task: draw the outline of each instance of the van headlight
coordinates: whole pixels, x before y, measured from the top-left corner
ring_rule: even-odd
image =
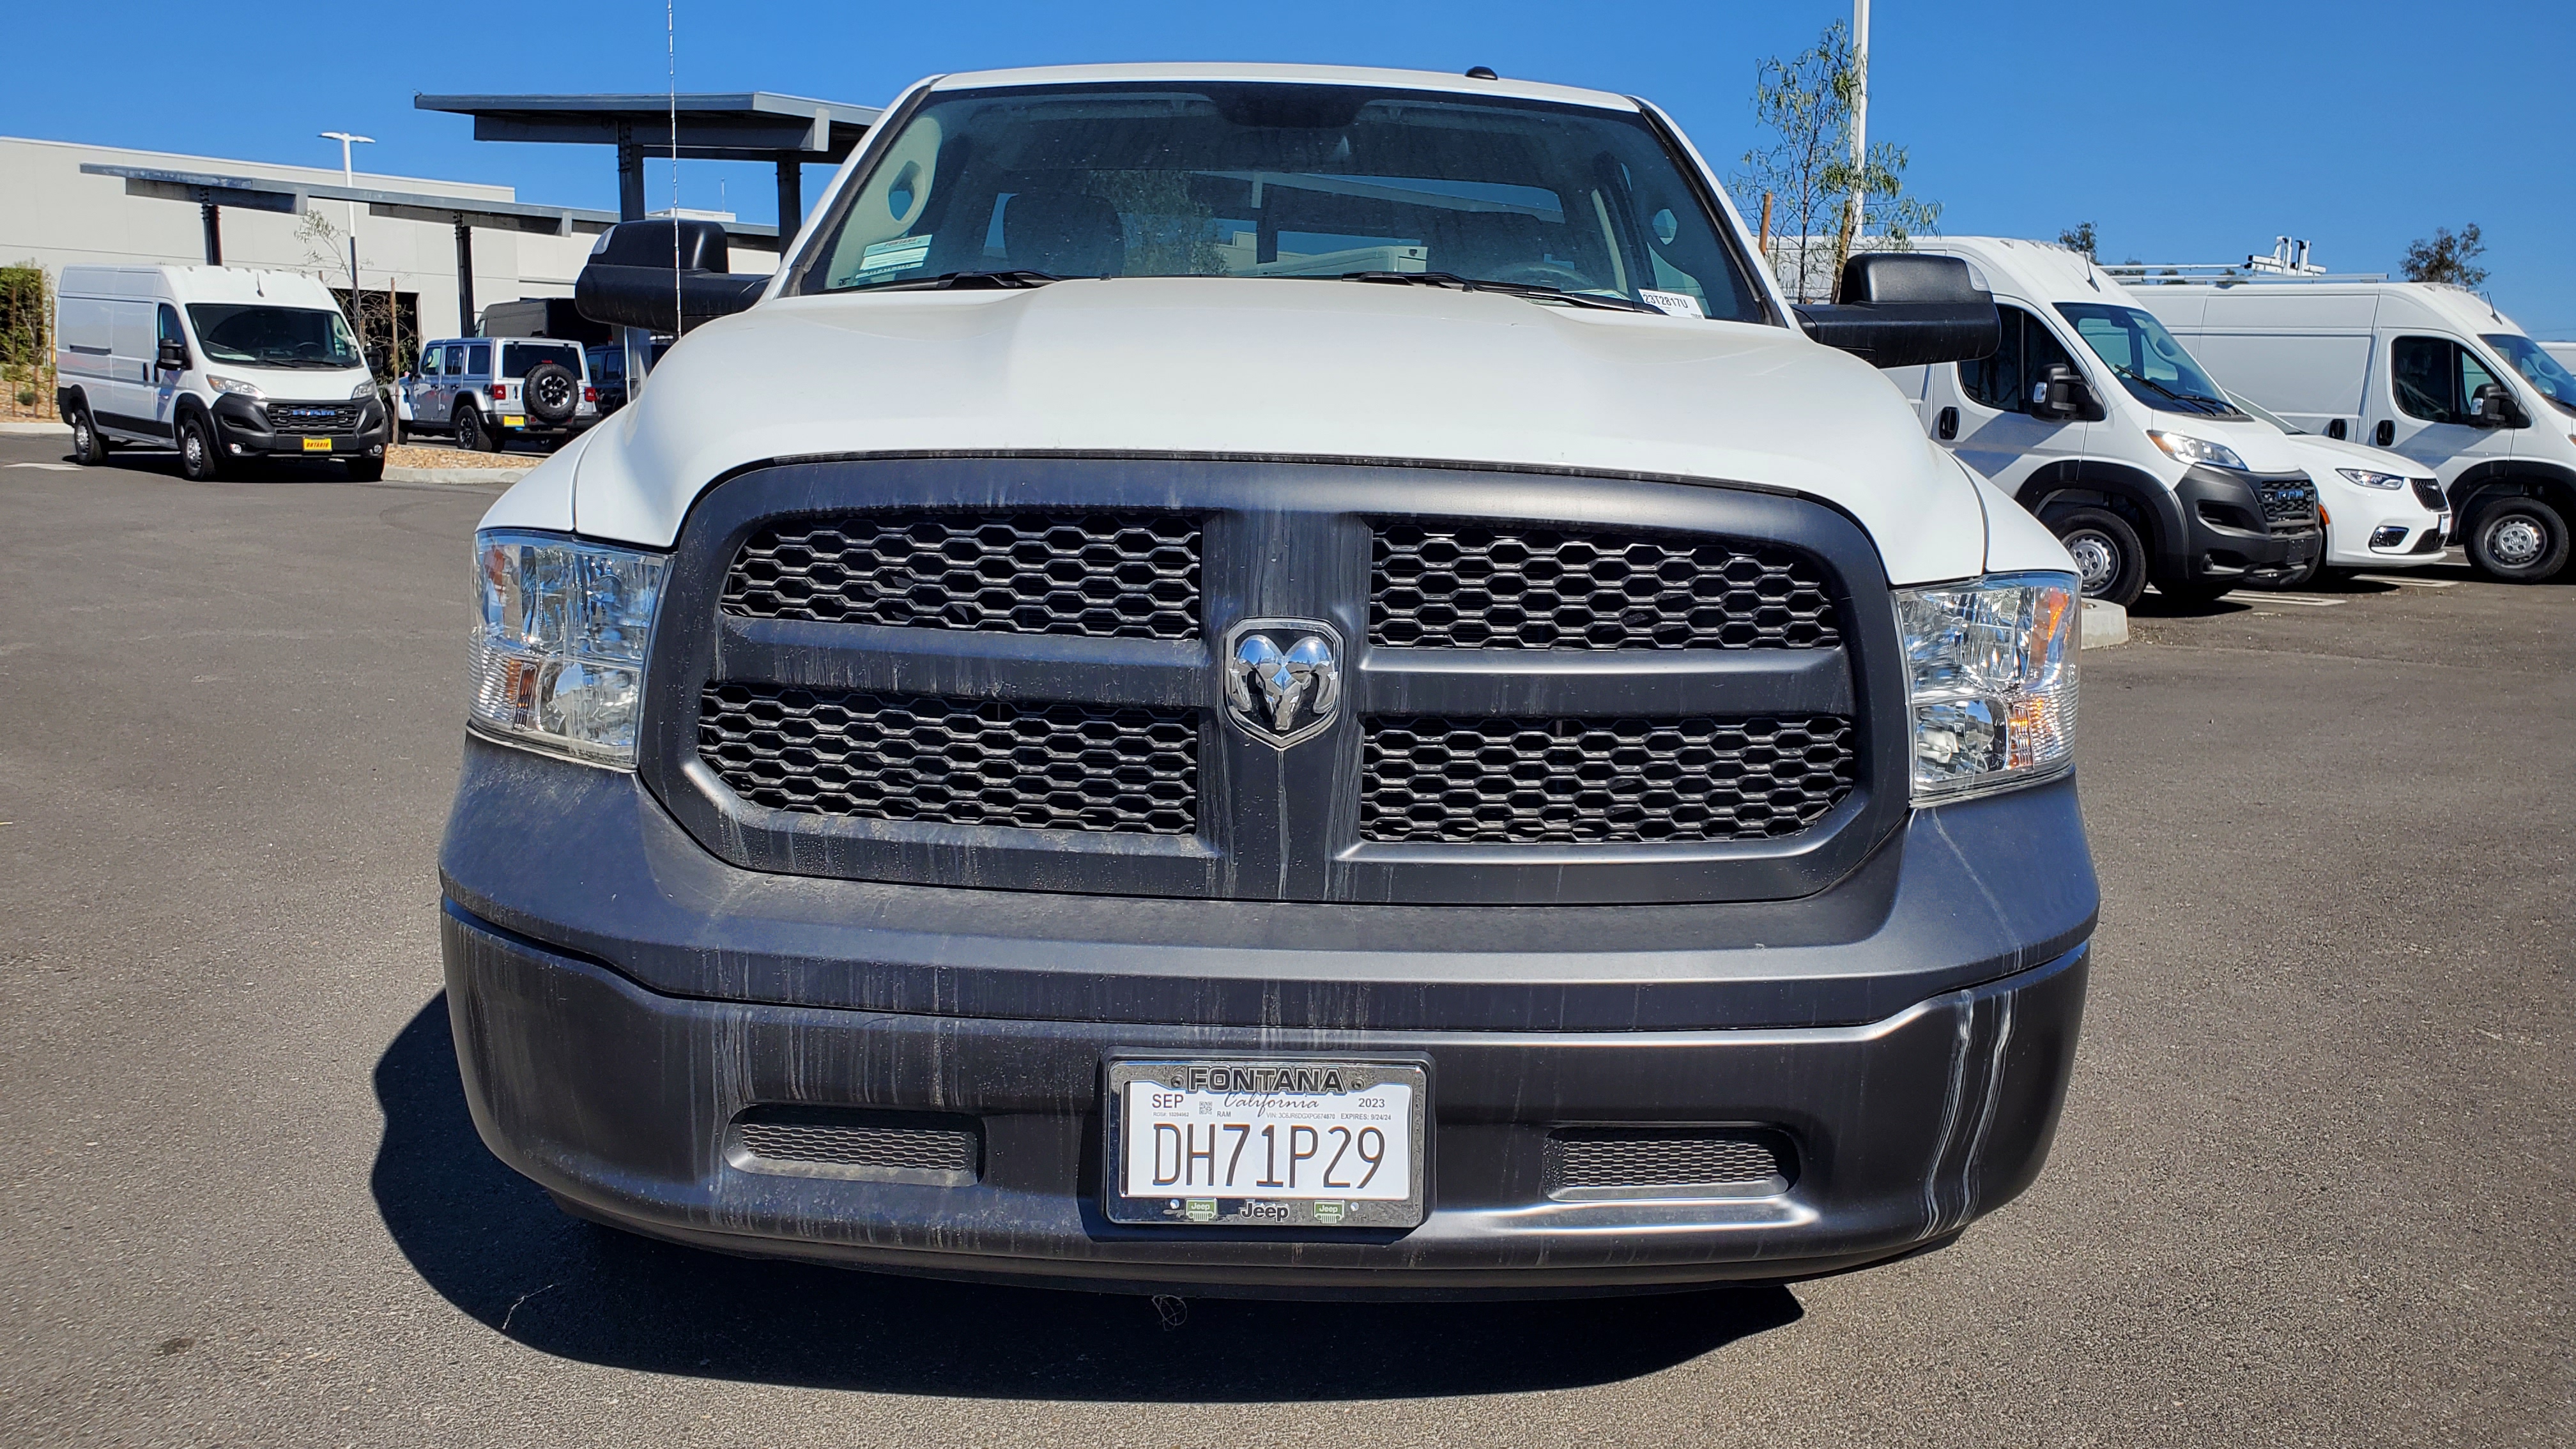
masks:
[[[2186,435],[2150,430],[2147,436],[2168,455],[2187,465],[2205,465],[2242,472],[2247,468],[2240,455],[2225,445]]]
[[[1908,669],[1911,718],[1911,796],[1916,804],[1936,803],[2038,782],[2071,768],[2076,715],[2080,606],[2079,581],[2071,574],[2030,573],[1989,576],[1969,582],[1895,591]]]
[[[469,726],[481,732],[576,760],[621,769],[634,768],[645,659],[668,564],[668,555],[582,541],[560,534],[494,530],[476,535],[478,615],[471,646]]]

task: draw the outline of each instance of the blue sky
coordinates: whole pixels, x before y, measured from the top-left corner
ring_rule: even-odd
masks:
[[[2494,300],[2537,336],[2576,339],[2576,279],[2566,266],[2576,229],[2576,148],[2568,95],[2576,76],[2576,5],[2498,0],[2475,7],[2366,0],[2106,5],[1883,0],[1875,6],[1871,134],[1912,150],[1911,188],[1944,204],[1943,231],[2049,237],[2080,220],[2097,223],[2106,260],[2235,261],[2284,232],[2314,239],[2316,259],[2338,270],[2394,271],[2409,239],[2474,221],[2485,231]],[[614,207],[613,166],[604,148],[476,144],[465,119],[414,111],[413,92],[659,91],[666,75],[662,4],[391,6],[280,0],[231,9],[144,2],[114,11],[117,31],[157,37],[161,66],[114,62],[96,11],[36,5],[13,23],[23,64],[0,91],[0,133],[287,162],[336,163],[320,129],[353,129],[379,138],[360,164],[389,172],[512,183],[527,200]],[[1749,101],[1759,60],[1800,50],[1848,4],[1536,4],[1319,0],[1273,9],[1202,0],[1179,3],[782,4],[680,0],[677,79],[682,90],[769,90],[877,105],[920,74],[1022,64],[1127,59],[1253,59],[1496,71],[1649,96],[1667,107],[1722,169],[1753,141]],[[775,210],[765,169],[684,162],[680,200],[767,221]],[[671,181],[657,162],[648,181],[654,205],[667,204]]]

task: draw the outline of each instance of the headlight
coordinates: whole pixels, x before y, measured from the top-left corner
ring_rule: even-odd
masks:
[[[2241,471],[2246,468],[2240,456],[2226,446],[2189,436],[2150,430],[2148,436],[2168,455],[2187,464],[2202,464]]]
[[[1897,591],[1899,621],[1907,657],[1912,724],[1911,794],[1915,804],[1926,804],[2028,784],[2059,774],[2071,765],[2077,703],[2078,580],[2064,573],[1994,575],[1967,583]]]
[[[255,401],[264,399],[264,392],[257,386],[250,383],[221,376],[209,374],[206,379],[208,385],[220,393],[236,395]]]
[[[354,387],[350,395],[350,400],[355,401],[369,399],[377,394],[378,388],[373,381],[359,383]]]
[[[2362,487],[2385,490],[2398,490],[2404,488],[2407,480],[2401,475],[2351,468],[2338,468],[2337,472],[2344,479]]]
[[[469,723],[484,731],[578,760],[623,769],[634,768],[644,660],[668,561],[665,555],[585,542],[554,534],[491,530],[476,536],[479,613],[471,647]]]

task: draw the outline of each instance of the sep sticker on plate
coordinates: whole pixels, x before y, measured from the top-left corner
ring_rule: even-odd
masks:
[[[1639,295],[1643,301],[1669,315],[1703,319],[1705,314],[1697,299],[1688,294],[1640,288]]]
[[[919,265],[925,260],[933,238],[924,235],[903,237],[870,245],[864,249],[857,272],[863,273],[906,268]]]

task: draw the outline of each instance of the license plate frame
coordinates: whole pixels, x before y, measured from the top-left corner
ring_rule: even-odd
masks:
[[[326,453],[332,451],[333,446],[331,438],[307,436],[301,439],[301,451],[309,453]]]
[[[1427,1212],[1427,1177],[1431,1158],[1428,1061],[1420,1058],[1284,1055],[1253,1057],[1120,1058],[1107,1062],[1103,1088],[1103,1209],[1110,1221],[1125,1224],[1270,1230],[1407,1229],[1419,1226]],[[1206,1122],[1214,1149],[1221,1125],[1227,1128],[1234,1181],[1221,1184],[1214,1152],[1205,1159],[1210,1182],[1154,1187],[1150,1167],[1143,1179],[1131,1183],[1129,1123],[1146,1124],[1131,1102],[1166,1129]],[[1353,1133],[1337,1144],[1343,1150],[1360,1141],[1368,1122],[1379,1123],[1384,1152],[1401,1152],[1403,1196],[1332,1194],[1326,1148],[1334,1147],[1333,1126]],[[1257,1123],[1277,1128],[1314,1127],[1316,1151],[1269,1180],[1249,1158],[1264,1147]],[[1164,1095],[1181,1099],[1178,1105],[1154,1112],[1149,1102]],[[1144,1150],[1180,1144],[1149,1137]],[[1385,1098],[1379,1106],[1364,1105],[1364,1092]],[[1403,1141],[1394,1143],[1388,1130],[1401,1122]],[[1239,1142],[1230,1130],[1238,1121],[1248,1125]],[[1382,1090],[1402,1088],[1400,1102]]]

